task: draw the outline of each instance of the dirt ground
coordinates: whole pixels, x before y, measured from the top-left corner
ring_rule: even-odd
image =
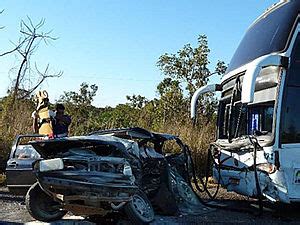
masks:
[[[300,214],[299,212],[300,206],[270,206],[270,204],[264,203],[265,207],[262,215],[258,215],[259,212],[256,200],[246,198],[236,194],[227,192],[223,189],[221,189],[217,198],[212,204],[218,205],[220,208],[208,208],[204,206],[201,214],[196,216],[180,215],[178,217],[162,216],[157,215],[153,224],[207,224],[282,224],[300,224]],[[0,187],[0,224],[44,224],[34,220],[27,212],[23,197],[11,195],[8,191],[6,187]],[[80,224],[93,224],[80,217],[76,217],[69,214],[63,218],[65,219],[50,224],[73,224],[71,225]],[[131,224],[127,221],[124,220],[116,222],[118,224]],[[220,209],[221,207],[225,207],[227,209]]]

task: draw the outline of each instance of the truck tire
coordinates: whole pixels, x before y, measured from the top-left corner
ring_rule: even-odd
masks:
[[[41,189],[38,183],[36,183],[31,186],[26,195],[25,199],[26,207],[29,213],[34,219],[45,222],[48,222],[61,219],[67,212],[68,211],[61,210],[59,207],[59,203],[56,202]]]
[[[148,224],[154,220],[154,211],[150,202],[145,194],[141,191],[140,191],[133,195],[133,199],[124,206],[124,209],[126,214],[132,223],[133,224],[137,225]]]

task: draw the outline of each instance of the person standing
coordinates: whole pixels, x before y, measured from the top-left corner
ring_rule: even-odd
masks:
[[[53,125],[54,137],[55,138],[67,137],[69,132],[69,126],[71,123],[71,117],[68,115],[64,114],[65,108],[63,104],[61,104],[57,103],[55,108],[56,108],[55,116]]]
[[[37,105],[36,110],[32,113],[33,123],[33,130],[34,132],[42,135],[46,135],[50,137],[53,137],[53,121],[55,117],[55,112],[49,109],[49,100],[47,91],[43,90],[45,91],[40,91],[36,94],[35,98]]]

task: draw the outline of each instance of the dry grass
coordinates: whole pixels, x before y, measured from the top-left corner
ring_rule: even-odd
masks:
[[[21,101],[13,107],[5,107],[3,111],[1,112],[0,121],[0,154],[4,159],[8,157],[12,143],[16,136],[20,134],[32,133],[32,121],[31,114],[33,110],[32,106],[27,102],[23,102]]]
[[[4,174],[0,174],[0,186],[4,184],[6,180],[6,176]]]
[[[210,121],[194,128],[189,118],[184,118],[186,116],[182,116],[183,118],[178,118],[177,122],[175,117],[172,122],[170,122],[163,124],[159,124],[159,128],[155,131],[173,134],[179,136],[181,140],[190,147],[195,164],[196,173],[202,173],[206,167],[207,150],[210,144],[215,138],[215,125],[214,121]],[[7,107],[9,101],[6,105],[2,105],[3,109],[0,113],[0,157],[7,158],[13,141],[17,135],[21,134],[32,133],[32,121],[31,114],[34,109],[34,105],[29,101],[21,101],[13,108]],[[205,117],[201,119],[205,122]],[[147,129],[151,129],[150,127],[145,127]]]
[[[196,127],[195,129],[191,123],[181,125],[171,125],[165,126],[158,132],[168,133],[173,134],[179,136],[182,141],[190,147],[192,154],[195,166],[196,172],[201,174],[205,171],[207,158],[207,153],[209,146],[209,144],[215,140],[215,125],[212,123],[208,123],[207,125],[203,125],[200,129]]]

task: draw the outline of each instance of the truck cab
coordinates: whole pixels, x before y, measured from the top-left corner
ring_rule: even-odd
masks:
[[[253,197],[259,197],[263,196],[273,202],[291,203],[300,201],[300,101],[300,1],[291,0],[289,1],[281,1],[268,9],[250,26],[232,58],[225,75],[219,84],[208,85],[197,90],[192,98],[191,109],[191,116],[195,117],[197,113],[197,102],[200,95],[206,92],[220,91],[217,127],[217,140],[211,144],[211,152],[215,161],[213,169],[214,178],[230,191]]]

